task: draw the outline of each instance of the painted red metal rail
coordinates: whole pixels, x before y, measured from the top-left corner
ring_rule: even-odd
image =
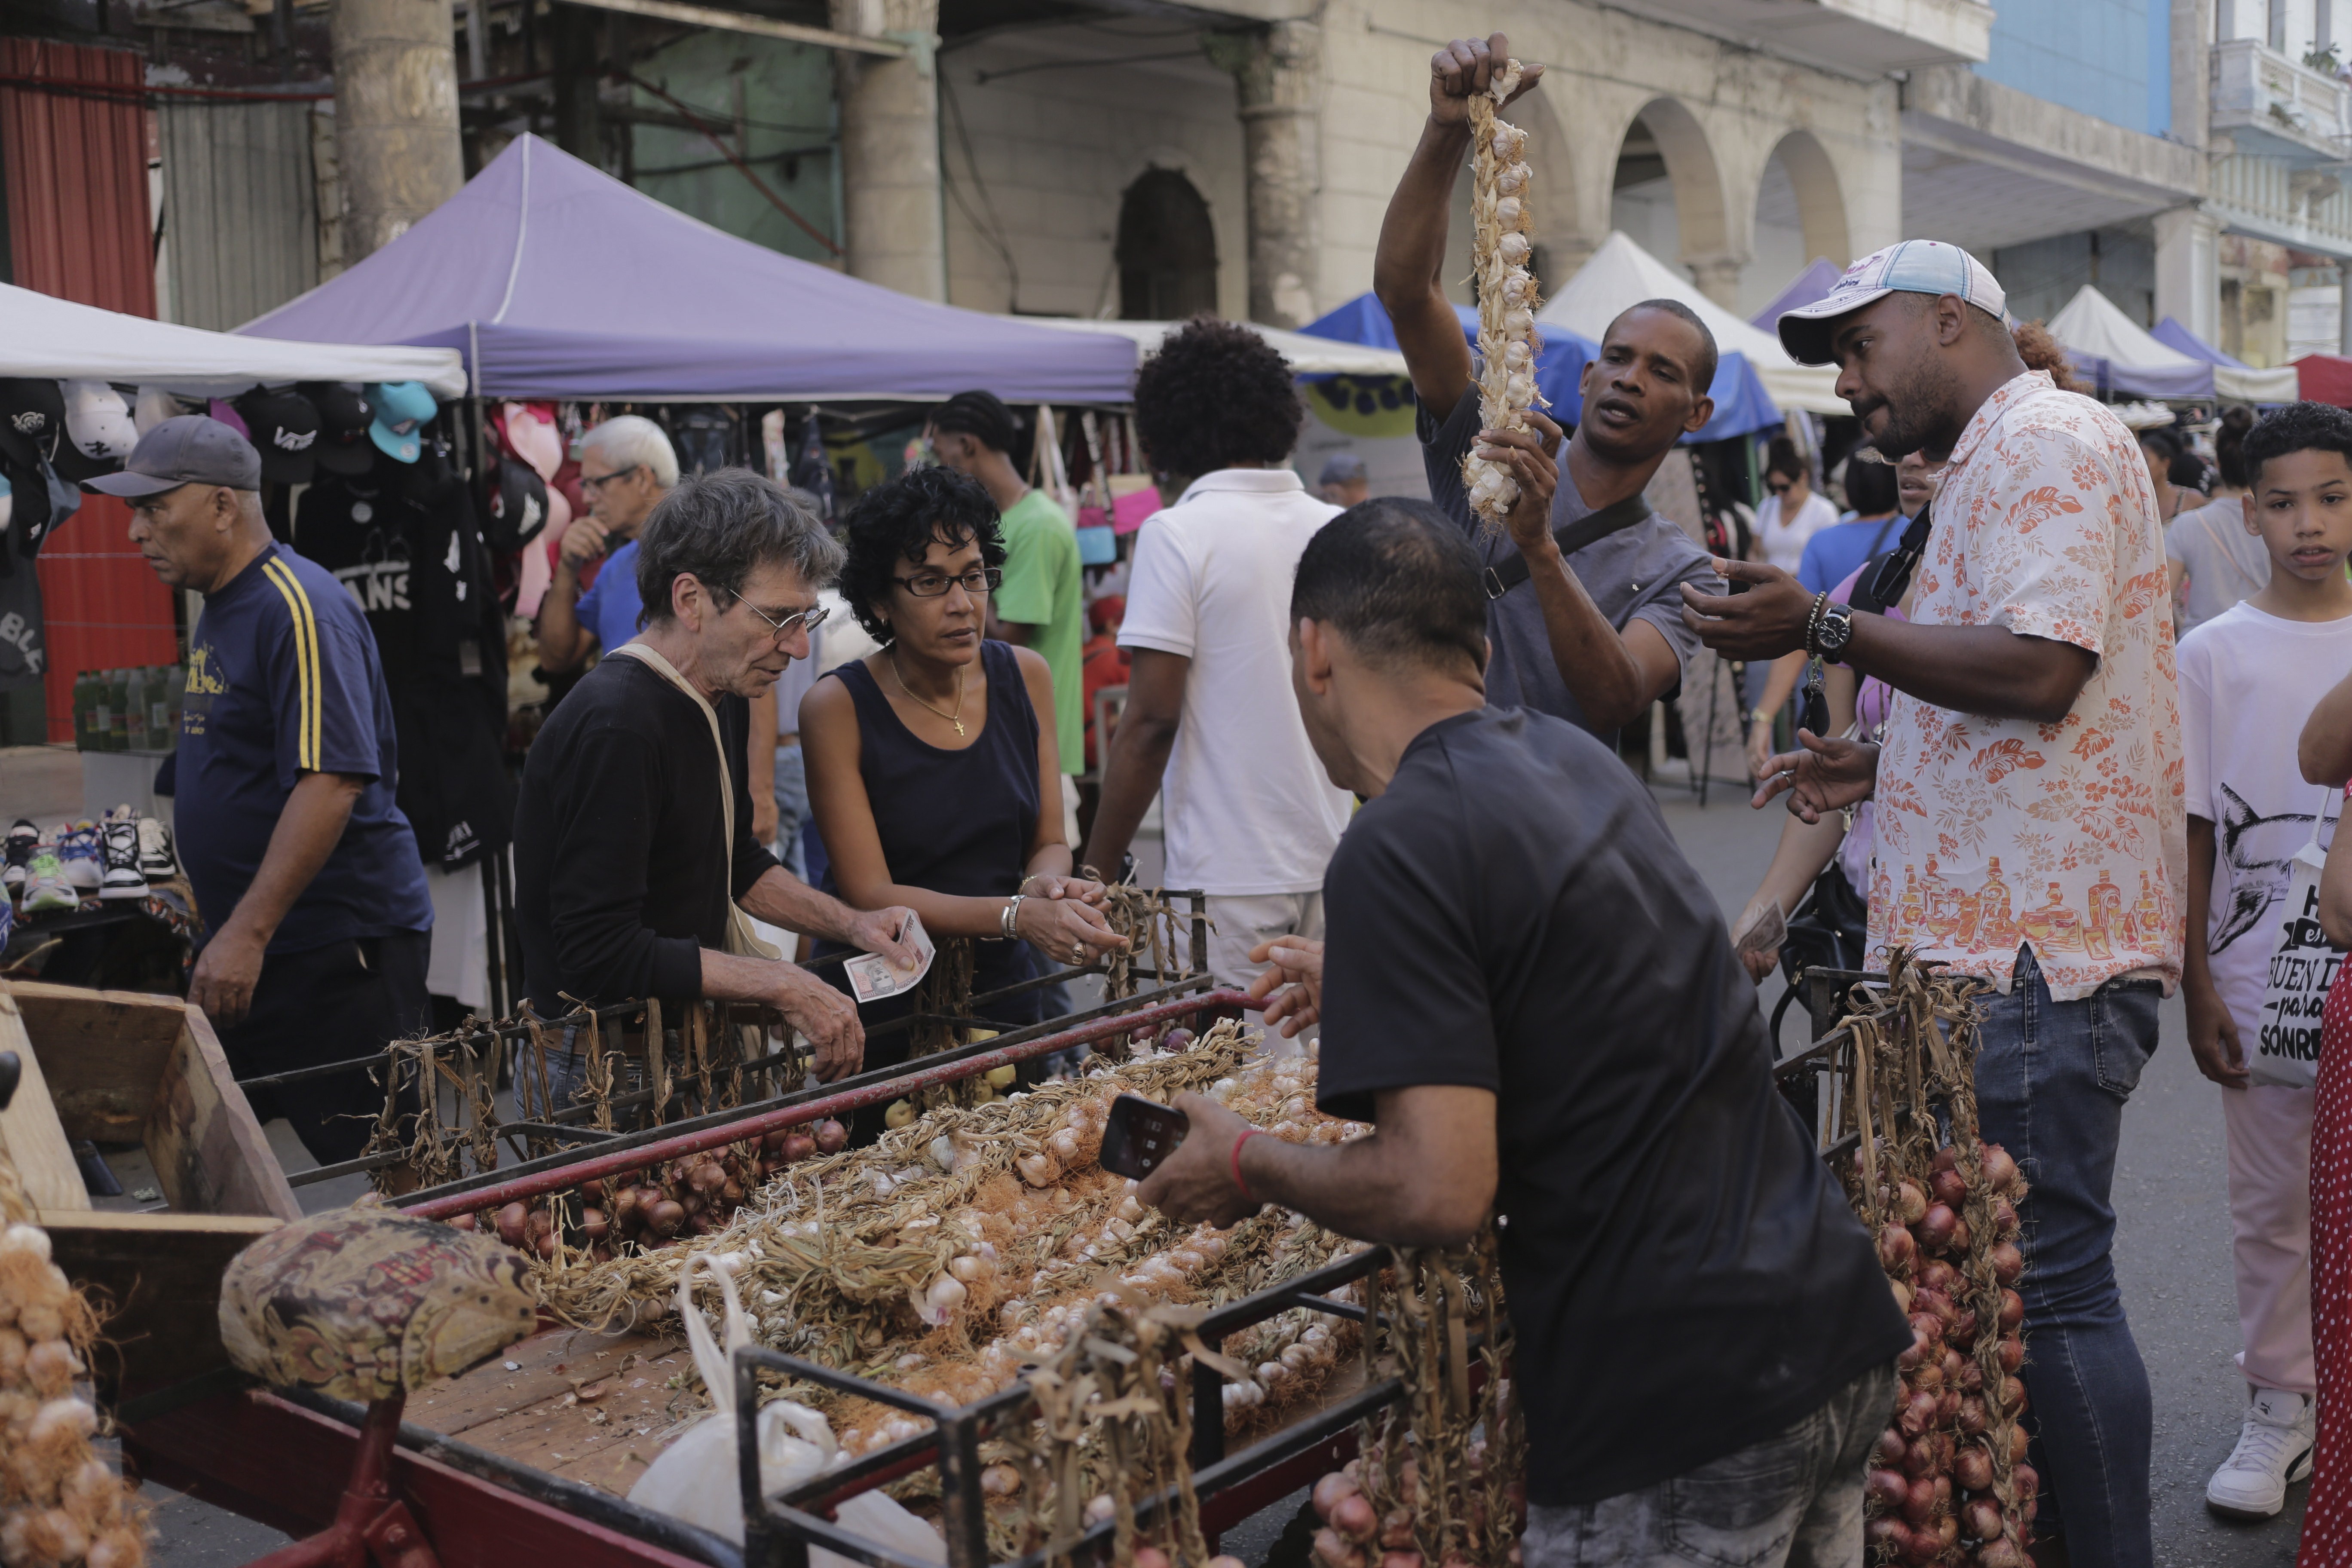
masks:
[[[1220,989],[1180,998],[997,1049],[960,1058],[876,1083],[668,1139],[584,1157],[572,1163],[406,1206],[403,1212],[420,1218],[444,1219],[535,1198],[594,1180],[645,1169],[660,1163],[909,1096],[924,1089],[971,1078],[994,1068],[1091,1043],[1192,1014],[1262,1008],[1264,1004],[1239,991]]]

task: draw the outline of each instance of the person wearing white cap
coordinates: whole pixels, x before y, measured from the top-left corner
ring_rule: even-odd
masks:
[[[1838,364],[1838,388],[1882,455],[1948,459],[1909,621],[1850,610],[1761,563],[1717,563],[1748,591],[1733,597],[1683,592],[1692,626],[1730,658],[1772,658],[1797,649],[1882,679],[1895,691],[1877,742],[1800,735],[1803,749],[1769,759],[1758,805],[1784,793],[1801,819],[1875,798],[1868,952],[1902,948],[1989,983],[1976,1068],[1981,1127],[2032,1175],[2032,1194],[2021,1206],[2024,1305],[2034,1350],[2021,1373],[2038,1424],[2032,1461],[2045,1483],[2038,1532],[2062,1538],[2074,1564],[2149,1564],[2150,1386],[2115,1282],[2111,1189],[2123,1108],[2157,1042],[2158,1004],[2182,975],[2187,858],[2182,751],[2163,537],[2147,468],[2130,430],[2106,408],[2022,366],[1994,277],[1957,246],[1909,240],[1856,262],[1824,300],[1780,317],[1781,342],[1801,363]]]

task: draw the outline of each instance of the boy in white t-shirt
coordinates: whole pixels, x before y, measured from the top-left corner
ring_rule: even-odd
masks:
[[[2352,671],[2352,589],[2345,567],[2352,544],[2352,412],[2306,401],[2264,418],[2245,438],[2245,527],[2261,536],[2273,566],[2267,588],[2195,628],[2179,645],[2179,668],[2189,825],[2189,900],[2184,985],[2192,1051],[2200,1070],[2222,1088],[2235,1271],[2243,1348],[2238,1358],[2252,1395],[2236,1447],[2209,1482],[2208,1508],[2231,1517],[2267,1518],[2282,1511],[2286,1485],[2310,1473],[2315,1385],[2309,1288],[2309,1168],[2313,1091],[2250,1083],[2246,1064],[2255,1036],[2291,862],[2329,795],[2301,778],[2295,740],[2316,701]]]

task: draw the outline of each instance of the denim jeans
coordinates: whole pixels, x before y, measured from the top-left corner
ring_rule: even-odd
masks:
[[[1897,1378],[1891,1363],[1849,1382],[1811,1415],[1772,1437],[1656,1485],[1591,1504],[1530,1508],[1521,1550],[1526,1568],[1863,1568],[1865,1461],[1894,1406]]]
[[[2034,1433],[2031,1459],[2043,1483],[2036,1532],[2064,1535],[2071,1561],[2082,1568],[2145,1568],[2151,1563],[2150,1488],[2152,1406],[2148,1376],[2124,1313],[2111,1258],[2116,1219],[2110,1196],[2124,1106],[2158,1042],[2160,989],[2155,981],[2114,981],[2088,998],[2055,1003],[2030,951],[2021,949],[2011,993],[1990,996],[1979,1039],[1976,1078],[1982,1134],[2016,1158],[2032,1188],[2020,1213],[2026,1270],[2019,1287],[2025,1307],[2027,1424]]]
[[[778,746],[775,758],[773,794],[778,811],[778,826],[773,853],[781,864],[795,877],[807,881],[802,831],[810,816],[804,755],[801,745]]]
[[[551,1041],[544,1064],[549,1106],[539,1104],[540,1068],[530,1041],[522,1041],[515,1059],[514,1095],[518,1112],[526,1120],[545,1121],[580,1102],[587,1089],[589,1058],[581,1025],[564,1024],[559,1042]],[[613,1052],[608,1045],[608,1060],[612,1069],[614,1096],[634,1092],[645,1087],[643,1061]],[[645,1117],[644,1107],[630,1107],[615,1113],[616,1128],[633,1130]]]

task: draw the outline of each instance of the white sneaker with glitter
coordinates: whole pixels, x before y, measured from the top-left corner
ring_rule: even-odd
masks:
[[[2211,1511],[2233,1518],[2267,1519],[2282,1512],[2288,1485],[2310,1476],[2315,1438],[2315,1405],[2309,1395],[2256,1386],[2235,1448],[2210,1480],[2206,1500]]]

